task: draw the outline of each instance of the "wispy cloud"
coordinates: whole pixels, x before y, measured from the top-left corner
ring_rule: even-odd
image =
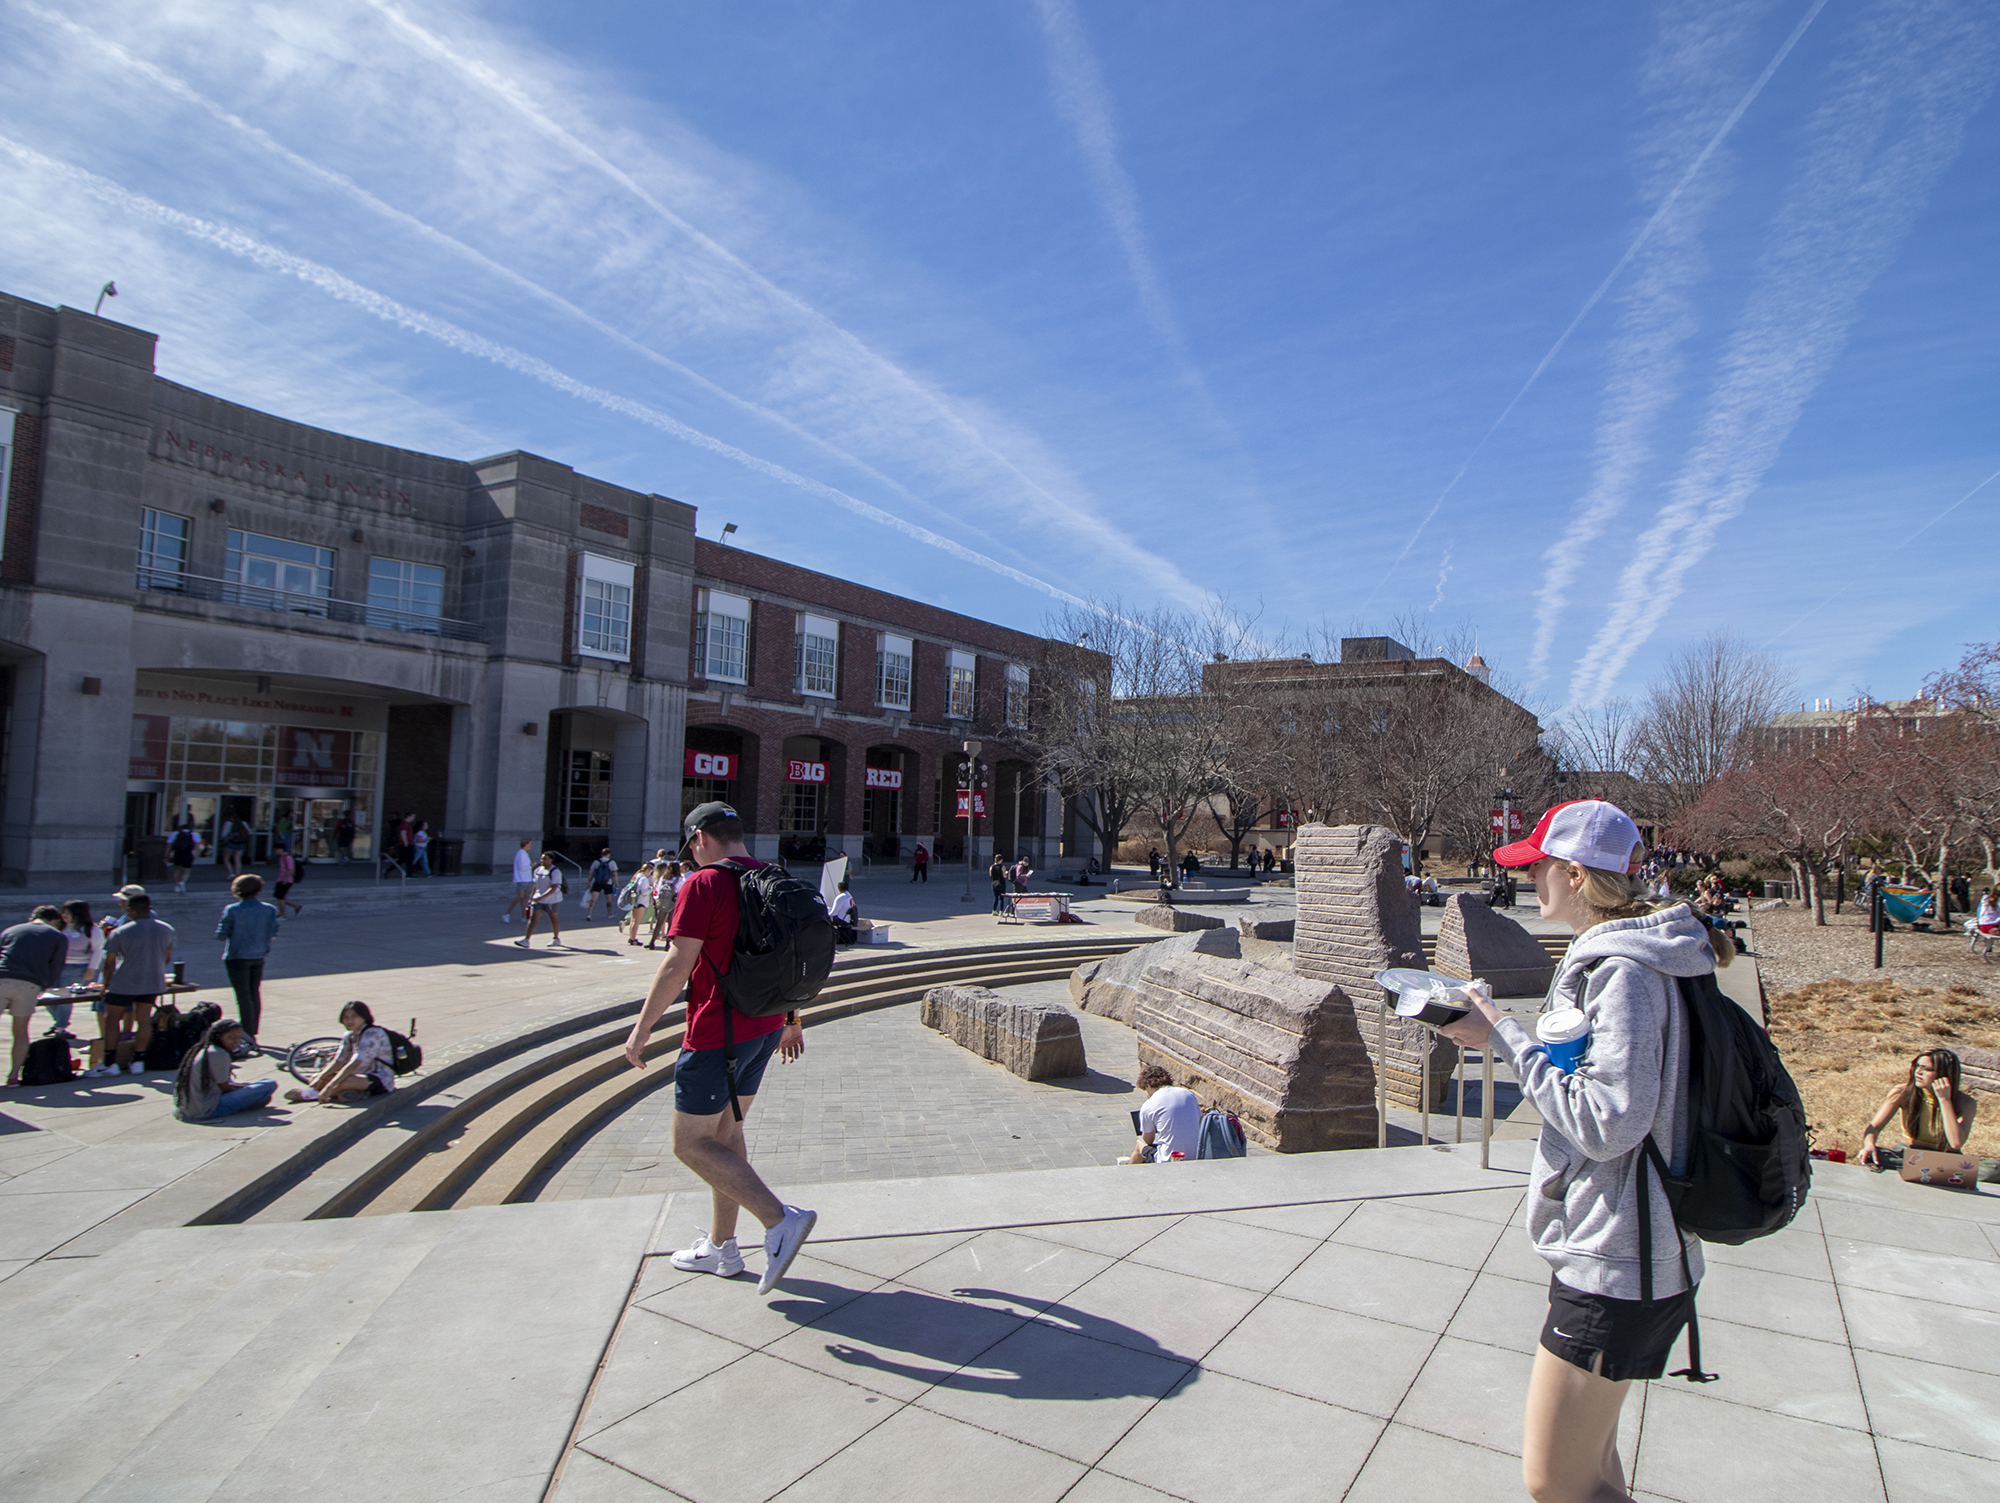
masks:
[[[831,487],[730,445],[648,405],[579,380],[540,359],[388,297],[318,263],[266,243],[235,228],[180,211],[1,135],[0,149],[22,163],[126,213],[152,221],[269,270],[289,276],[381,320],[532,379],[572,397],[639,422],[882,525],[889,526],[918,541],[1072,605],[1087,605],[1080,597]]]
[[[1875,0],[1855,24],[1852,52],[1836,67],[1833,88],[1808,125],[1806,159],[1777,213],[1755,286],[1727,346],[1702,420],[1665,503],[1634,548],[1614,595],[1611,615],[1572,674],[1570,699],[1583,705],[1600,701],[1679,598],[1687,575],[1709,551],[1720,528],[1739,513],[1772,464],[1819,382],[1841,351],[1862,296],[1890,258],[1962,142],[1965,123],[1993,86],[1994,45],[1990,21],[1977,7],[1948,0]]]
[[[1435,611],[1443,599],[1448,581],[1453,570],[1452,559],[1454,543],[1447,542],[1441,560],[1433,598],[1428,607],[1429,611]]]
[[[504,70],[386,0],[365,1],[388,22],[394,37],[511,112],[565,157],[611,183],[669,228],[680,242],[714,263],[729,285],[708,282],[703,293],[727,302],[733,292],[747,296],[752,306],[717,309],[725,317],[749,318],[774,309],[799,326],[775,353],[790,396],[822,419],[842,415],[855,432],[881,438],[884,429],[921,436],[925,448],[934,449],[942,436],[953,450],[932,456],[956,481],[969,480],[968,465],[997,474],[1047,524],[1073,535],[1159,588],[1196,599],[1207,595],[1170,563],[1146,550],[1101,515],[1093,500],[1078,487],[1054,488],[936,387],[890,358],[702,228],[588,137],[585,111],[571,108],[560,122],[519,79],[539,76],[533,59],[511,52]]]
[[[1811,6],[1746,96],[1737,93],[1735,63],[1769,0],[1752,0],[1725,8],[1681,0],[1663,9],[1659,35],[1642,75],[1653,109],[1636,151],[1641,197],[1650,203],[1679,186],[1678,200],[1662,213],[1645,248],[1630,260],[1633,272],[1609,352],[1610,371],[1597,424],[1591,480],[1545,554],[1527,675],[1530,688],[1543,683],[1571,586],[1586,566],[1589,549],[1628,502],[1654,456],[1654,434],[1660,419],[1682,392],[1686,343],[1700,325],[1693,293],[1707,267],[1701,232],[1732,177],[1726,152],[1716,150],[1725,118],[1739,117],[1821,8]],[[1711,160],[1698,180],[1680,182],[1690,158]]]
[[[1764,70],[1671,187],[1615,265],[1595,289],[1456,470],[1399,553],[1379,578],[1390,579],[1432,522],[1482,450],[1539,381],[1579,327],[1662,226],[1673,216],[1682,198],[1822,10],[1828,0],[1812,0],[1806,12]]]

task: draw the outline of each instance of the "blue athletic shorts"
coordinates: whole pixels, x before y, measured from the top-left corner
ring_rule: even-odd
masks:
[[[729,1088],[724,1049],[681,1050],[675,1067],[675,1109],[682,1114],[705,1116],[718,1114],[729,1108]],[[739,1098],[756,1096],[767,1066],[784,1031],[780,1028],[757,1038],[736,1041],[736,1093]]]

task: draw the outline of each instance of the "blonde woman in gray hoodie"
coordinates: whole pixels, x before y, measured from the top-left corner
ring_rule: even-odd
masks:
[[[1698,1238],[1677,1246],[1671,1206],[1656,1175],[1640,1173],[1646,1138],[1651,1135],[1676,1174],[1684,1167],[1688,1132],[1689,1038],[1677,978],[1711,972],[1725,953],[1708,926],[1684,904],[1655,908],[1634,879],[1645,851],[1632,819],[1607,801],[1581,800],[1551,808],[1529,837],[1494,853],[1498,865],[1530,868],[1542,916],[1569,924],[1578,934],[1558,968],[1543,1014],[1576,1008],[1589,1028],[1579,1058],[1565,1070],[1566,1056],[1481,996],[1466,1018],[1442,1031],[1462,1045],[1492,1048],[1514,1067],[1524,1096],[1543,1118],[1527,1203],[1527,1231],[1552,1272],[1549,1309],[1530,1380],[1523,1437],[1523,1481],[1538,1503],[1630,1503],[1617,1443],[1619,1416],[1630,1383],[1662,1377],[1671,1347],[1686,1324],[1704,1266]],[[1649,1198],[1653,1240],[1650,1294],[1642,1277],[1638,1207],[1642,1185]]]

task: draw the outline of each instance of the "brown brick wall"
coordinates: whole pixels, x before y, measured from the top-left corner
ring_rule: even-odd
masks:
[[[873,629],[842,622],[840,628],[839,703],[843,709],[865,713],[875,708],[877,688],[876,671],[877,634]]]
[[[911,714],[914,719],[929,723],[941,722],[945,719],[948,649],[933,642],[918,640],[913,643],[912,670]]]
[[[694,561],[699,584],[715,584],[732,593],[777,594],[838,617],[858,616],[912,635],[927,636],[1025,661],[1038,659],[1043,648],[1041,638],[699,538]]]
[[[796,686],[795,665],[797,617],[793,609],[761,600],[753,600],[750,639],[748,646],[750,689],[760,698],[799,702],[801,698]]]
[[[40,473],[42,418],[24,413],[15,418],[15,444],[7,502],[4,547],[4,557],[0,557],[0,579],[10,583],[27,583],[33,579]]]

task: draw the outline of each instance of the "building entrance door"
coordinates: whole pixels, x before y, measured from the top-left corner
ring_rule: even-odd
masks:
[[[189,795],[184,798],[182,809],[169,816],[175,827],[185,824],[195,831],[200,842],[197,858],[198,864],[217,864],[220,859],[215,840],[217,820],[218,799],[211,795]]]

